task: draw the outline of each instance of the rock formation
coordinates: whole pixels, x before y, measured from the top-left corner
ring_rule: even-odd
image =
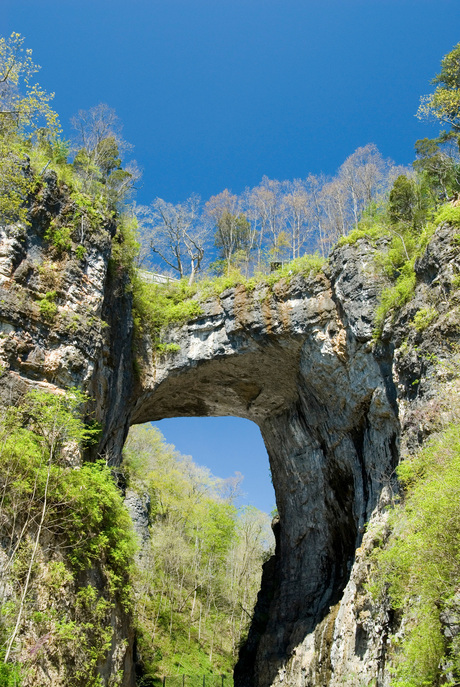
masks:
[[[387,608],[372,608],[364,589],[366,554],[373,546],[373,526],[382,520],[394,485],[393,471],[400,457],[401,427],[410,426],[411,409],[430,399],[437,387],[429,364],[421,365],[414,344],[436,351],[441,350],[442,339],[456,334],[455,324],[447,311],[438,322],[442,337],[417,340],[408,323],[418,307],[449,288],[458,255],[449,228],[440,228],[424,259],[418,263],[417,297],[402,310],[397,321],[386,328],[378,345],[371,339],[379,285],[373,259],[376,248],[364,240],[335,250],[325,273],[279,281],[272,289],[262,284],[249,293],[240,285],[204,302],[202,316],[183,325],[170,326],[163,334],[165,342],[179,344],[179,352],[156,354],[148,337],[136,343],[136,362],[133,366],[133,326],[126,278],[108,263],[115,227],[109,224],[85,238],[85,258],[61,257],[51,259],[43,228],[60,213],[67,200],[50,173],[45,191],[32,208],[32,225],[27,231],[17,226],[1,227],[0,276],[2,291],[0,322],[0,392],[3,404],[16,400],[28,387],[41,386],[55,392],[72,384],[81,386],[94,399],[89,411],[104,426],[98,452],[108,453],[116,464],[130,425],[177,416],[235,415],[255,421],[260,427],[269,455],[279,514],[276,555],[266,566],[253,625],[235,672],[236,684],[258,687],[281,684],[317,687],[368,684],[371,678],[386,686],[385,648],[392,617]],[[130,641],[125,656],[114,658],[103,670],[104,677],[126,665],[124,685],[132,684]],[[45,319],[39,305],[50,291],[56,291],[56,313],[52,321]]]

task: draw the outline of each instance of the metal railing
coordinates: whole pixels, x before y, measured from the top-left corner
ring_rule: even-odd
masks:
[[[151,272],[146,270],[138,270],[138,274],[143,281],[147,283],[154,283],[163,284],[171,282],[178,281],[177,279],[158,273]]]
[[[184,675],[167,676],[163,676],[162,681],[162,687],[233,687],[233,674],[214,674],[192,675]]]

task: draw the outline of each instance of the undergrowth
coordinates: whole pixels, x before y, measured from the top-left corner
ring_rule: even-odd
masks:
[[[374,584],[371,590],[376,598],[388,593],[394,610],[403,614],[405,620],[402,630],[391,638],[392,686],[397,687],[422,687],[457,683],[460,677],[460,636],[443,632],[442,620],[448,617],[458,618],[460,599],[458,595],[458,580],[460,576],[460,438],[460,423],[458,420],[447,427],[415,456],[401,464],[398,469],[398,476],[405,490],[403,503],[396,506],[390,517],[392,532],[387,548],[374,552]]]
[[[113,633],[111,620],[116,603],[128,610],[132,597],[131,578],[135,545],[131,522],[120,493],[105,462],[84,463],[77,467],[72,463],[79,460],[79,445],[90,443],[99,429],[86,427],[78,416],[85,398],[75,390],[63,396],[34,391],[28,394],[21,405],[4,410],[0,419],[0,514],[2,522],[2,558],[0,562],[0,658],[1,662],[0,685],[21,684],[16,681],[19,675],[27,676],[27,684],[34,684],[52,656],[54,662],[59,656],[68,668],[66,683],[71,687],[86,687],[100,684],[98,668],[106,660]]]

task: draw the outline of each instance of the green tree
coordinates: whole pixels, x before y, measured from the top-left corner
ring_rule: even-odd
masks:
[[[142,494],[149,493],[152,519],[150,545],[143,551],[136,596],[136,616],[138,620],[139,648],[146,675],[171,674],[177,672],[201,673],[231,670],[239,641],[247,628],[260,584],[261,566],[268,549],[266,516],[255,509],[246,509],[240,514],[230,500],[235,491],[227,481],[216,478],[205,468],[199,467],[188,457],[179,455],[172,446],[165,445],[159,431],[149,426],[132,428],[124,450],[124,463],[130,487]]]
[[[7,409],[0,418],[0,520],[2,535],[2,555],[0,563],[0,654],[3,666],[0,670],[0,679],[13,679],[25,660],[32,676],[46,668],[47,655],[66,654],[68,661],[62,660],[63,670],[69,666],[68,687],[94,687],[99,684],[98,667],[106,658],[112,635],[110,620],[116,598],[123,603],[130,594],[129,577],[134,551],[130,520],[108,467],[104,463],[81,464],[80,448],[81,442],[90,441],[95,431],[86,428],[79,416],[85,397],[75,390],[61,395],[35,391],[27,395],[20,406]],[[97,569],[102,581],[102,591],[90,585],[80,587],[84,571],[90,568]],[[49,637],[46,653],[29,651],[38,635]],[[46,601],[47,610],[44,614],[40,609]],[[70,631],[73,647],[68,647]],[[73,593],[75,603],[68,605]]]
[[[74,146],[77,151],[74,160],[74,167],[83,181],[84,187],[87,191],[94,192],[102,190],[111,201],[116,205],[124,201],[140,177],[140,173],[134,161],[122,168],[122,155],[132,147],[123,138],[121,134],[122,126],[115,110],[104,103],[100,103],[86,111],[81,109],[71,120],[72,125],[76,132]]]
[[[388,214],[390,221],[394,224],[401,223],[407,227],[414,229],[420,228],[426,220],[429,208],[434,206],[434,200],[428,186],[423,177],[413,178],[409,178],[405,175],[399,175],[395,181],[389,195],[388,206]]]
[[[436,139],[430,139],[426,138],[416,141],[415,146],[416,154],[417,158],[413,164],[415,170],[424,176],[429,186],[437,196],[448,199],[451,194],[460,190],[460,167],[458,155],[458,150],[452,150],[452,142],[444,140],[440,137]]]
[[[32,61],[32,50],[24,48],[24,39],[17,33],[12,33],[8,39],[0,38],[0,219],[12,222],[18,220],[25,221],[27,212],[25,205],[33,183],[32,176],[28,173],[25,155],[27,151],[26,138],[31,136],[44,125],[51,139],[55,139],[59,131],[58,115],[51,109],[50,103],[55,94],[49,94],[33,81],[40,67]]]
[[[434,78],[432,82],[436,87],[434,93],[422,97],[420,106],[418,112],[419,117],[433,116],[444,124],[448,125],[451,129],[452,134],[458,140],[460,133],[460,42],[442,60],[440,73]]]

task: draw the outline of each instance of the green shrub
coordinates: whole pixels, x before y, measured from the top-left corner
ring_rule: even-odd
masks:
[[[71,235],[71,228],[68,226],[58,226],[55,221],[52,221],[45,233],[45,238],[52,246],[56,253],[60,256],[71,249],[72,244]]]
[[[414,261],[410,260],[401,268],[401,273],[396,282],[393,286],[383,289],[380,298],[380,302],[376,310],[374,335],[377,339],[381,335],[387,315],[393,310],[400,307],[409,301],[412,297],[415,289],[416,281],[416,277],[414,267]]]
[[[380,223],[375,223],[368,225],[364,225],[364,227],[360,221],[360,225],[357,229],[353,229],[349,234],[340,237],[336,246],[353,245],[360,239],[365,239],[373,243],[378,239],[389,234],[386,226]]]
[[[455,601],[460,570],[460,423],[448,427],[416,456],[402,463],[397,470],[405,489],[405,501],[392,512],[390,523],[393,531],[387,548],[374,553],[376,588],[381,594],[388,590],[393,607],[403,611],[405,623],[403,632],[392,639],[394,672],[393,686],[416,687],[444,684],[443,670],[451,671],[456,681],[460,678],[460,644],[456,638],[449,641],[443,636],[440,618],[441,613],[453,605],[458,607],[458,600]]]
[[[415,315],[412,322],[413,325],[418,332],[422,332],[437,318],[438,314],[434,307],[426,307],[419,310]]]
[[[446,223],[452,225],[453,227],[460,228],[460,206],[454,206],[450,204],[447,204],[442,206],[436,214],[434,220],[435,225],[440,225]]]
[[[202,308],[199,302],[192,297],[195,291],[195,287],[188,287],[187,281],[174,282],[164,285],[145,283],[136,275],[133,281],[133,308],[134,322],[138,332],[149,331],[157,347],[162,343],[160,339],[161,329],[169,324],[186,322],[202,314]]]
[[[53,321],[56,315],[57,311],[57,306],[55,302],[56,295],[56,291],[51,291],[46,293],[43,299],[39,300],[40,313],[43,318],[44,319],[49,322]]]

